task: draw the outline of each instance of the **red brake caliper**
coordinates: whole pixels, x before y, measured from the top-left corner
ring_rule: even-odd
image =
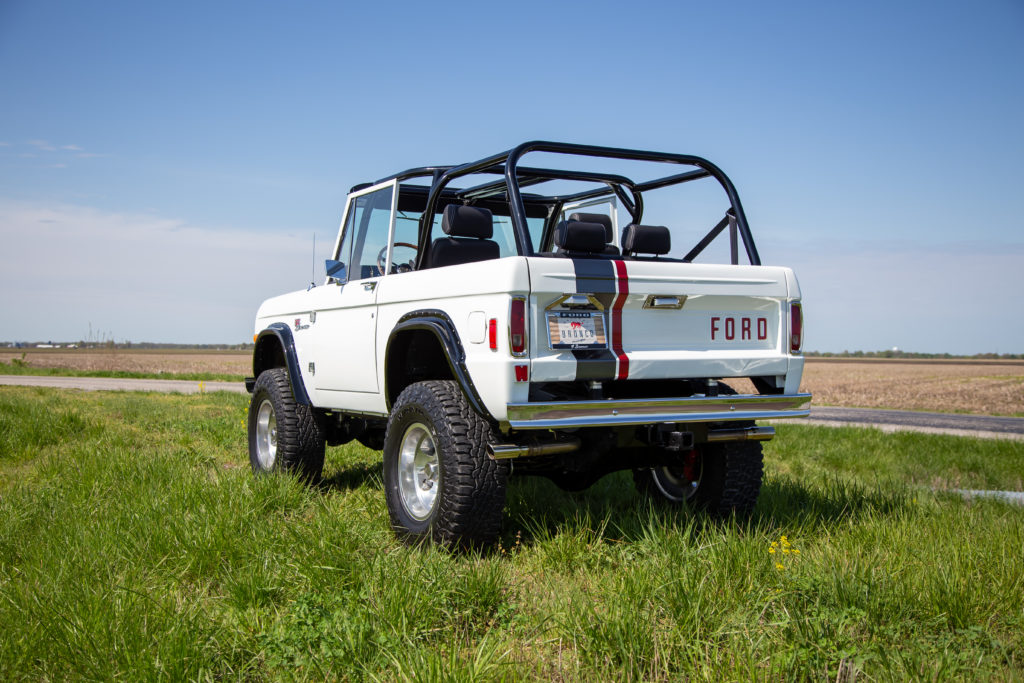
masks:
[[[692,449],[683,456],[683,475],[686,481],[691,482],[697,481],[699,474],[699,457],[696,449]]]

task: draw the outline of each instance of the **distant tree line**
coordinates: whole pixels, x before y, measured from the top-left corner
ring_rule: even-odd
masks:
[[[118,345],[121,348],[152,349],[183,349],[206,350],[251,350],[255,347],[253,343],[225,344],[175,344],[169,343],[137,342],[135,343],[128,341]]]
[[[65,348],[70,347],[92,349],[177,349],[208,351],[213,350],[244,351],[251,351],[254,347],[254,343],[224,344],[190,344],[143,342],[133,342],[126,340],[122,342],[116,342],[111,340],[103,341],[72,341],[68,342],[38,341],[0,341],[0,348],[33,348],[42,345]]]
[[[1024,359],[1024,354],[1011,354],[985,353],[970,355],[960,355],[945,353],[931,353],[911,352],[898,350],[870,351],[863,351],[823,352],[813,351],[805,352],[805,356],[809,357],[830,358],[870,358],[893,359],[965,359],[988,360],[1017,360]]]
[[[109,339],[102,341],[82,341],[62,342],[44,341],[20,342],[0,341],[0,348],[31,348],[44,344],[67,348],[72,345],[81,348],[114,349],[176,349],[208,351],[213,350],[236,351],[253,351],[254,343],[224,344],[198,344],[115,341]],[[891,359],[966,359],[989,360],[1024,360],[1024,354],[983,353],[971,355],[961,355],[946,353],[924,353],[890,349],[878,351],[853,351],[831,352],[809,351],[804,352],[805,357],[824,358],[868,358]]]

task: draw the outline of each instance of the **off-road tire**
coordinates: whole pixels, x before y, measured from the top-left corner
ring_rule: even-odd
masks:
[[[299,404],[295,401],[286,367],[264,370],[257,379],[254,387],[248,415],[248,431],[250,462],[255,474],[260,475],[281,471],[292,472],[308,483],[317,483],[321,479],[325,454],[326,434],[318,417],[310,406]],[[264,456],[261,462],[258,428],[261,409],[266,403],[276,423],[276,453],[269,461],[264,446]]]
[[[507,463],[490,459],[485,448],[492,433],[489,423],[471,408],[456,381],[433,380],[414,383],[403,390],[392,408],[387,427],[383,452],[383,469],[386,499],[392,526],[398,536],[412,545],[428,539],[454,550],[488,546],[496,540],[500,530],[509,467]],[[432,503],[421,508],[418,519],[403,497],[403,489],[409,495],[408,480],[402,484],[403,471],[408,476],[409,468],[402,470],[402,449],[412,434],[425,438],[424,429],[429,435],[438,473],[433,485],[437,486]]]
[[[763,454],[760,442],[739,442],[701,443],[696,447],[697,465],[701,476],[695,490],[683,492],[673,480],[671,467],[644,468],[633,470],[634,482],[640,492],[660,501],[676,505],[686,505],[713,515],[725,517],[731,514],[746,516],[752,512],[756,504],[763,478]],[[735,395],[736,391],[727,385],[719,382],[719,395]],[[753,427],[755,422],[742,421],[726,423],[733,428]],[[718,427],[727,425],[717,424],[711,426]]]
[[[761,444],[757,442],[724,442],[698,445],[697,453],[700,476],[696,489],[690,493],[680,489],[671,476],[669,467],[646,468],[634,470],[634,481],[639,491],[659,501],[677,505],[687,505],[715,516],[725,517],[734,514],[741,517],[749,515],[755,507],[763,478],[763,457]]]

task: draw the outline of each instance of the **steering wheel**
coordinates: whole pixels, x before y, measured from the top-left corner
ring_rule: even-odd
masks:
[[[378,253],[376,261],[379,273],[384,274],[386,266],[386,256],[388,247],[384,245]],[[418,251],[418,246],[407,242],[394,242],[393,247],[406,247]],[[410,264],[402,264],[396,267],[396,272],[407,272],[412,270],[411,261]]]

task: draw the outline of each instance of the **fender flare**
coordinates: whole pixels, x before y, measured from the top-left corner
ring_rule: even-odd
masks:
[[[484,404],[470,376],[466,363],[466,355],[454,324],[445,312],[435,309],[424,309],[409,312],[401,317],[389,335],[385,355],[385,403],[389,413],[397,396],[392,396],[387,385],[387,364],[391,358],[392,345],[399,333],[412,330],[423,330],[433,334],[440,344],[452,374],[472,408],[489,422],[496,424],[495,420]]]
[[[253,366],[254,382],[260,371],[257,365],[258,352],[262,344],[274,342],[264,342],[265,338],[273,336],[282,349],[292,391],[296,402],[303,405],[312,405],[304,384],[301,374],[292,332],[286,324],[279,322],[274,322],[258,334],[253,355]]]

